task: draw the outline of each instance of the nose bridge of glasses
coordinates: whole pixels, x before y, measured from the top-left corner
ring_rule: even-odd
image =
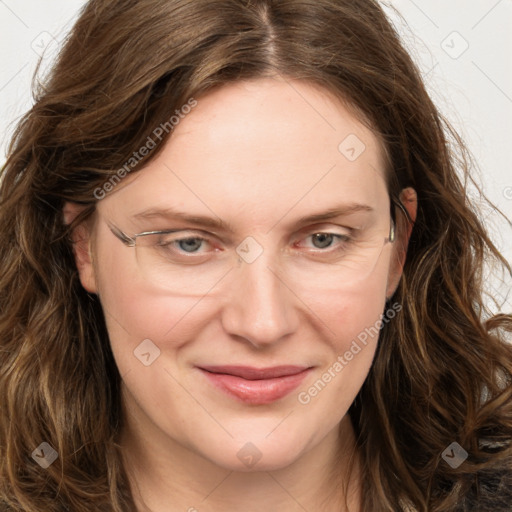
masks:
[[[291,285],[287,283],[290,276],[283,275],[280,259],[281,251],[276,243],[272,243],[270,238],[256,234],[247,237],[236,247],[237,263],[233,273],[232,290],[243,295],[243,301],[249,301],[261,311],[271,308],[278,309],[284,305],[287,287]]]

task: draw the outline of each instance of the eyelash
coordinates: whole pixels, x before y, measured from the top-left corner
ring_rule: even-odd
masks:
[[[323,235],[332,236],[338,239],[340,247],[333,249],[331,245],[325,249],[313,249],[311,252],[322,255],[326,255],[331,254],[343,249],[346,244],[350,244],[353,240],[351,236],[347,234],[334,233],[322,231],[312,232],[304,238],[309,238],[316,235]],[[162,247],[178,246],[180,242],[188,241],[186,240],[209,242],[209,238],[198,236],[189,236],[170,241],[166,243],[157,244]],[[186,258],[195,259],[205,255],[204,253],[191,252],[187,253],[186,251],[179,250],[178,255]]]

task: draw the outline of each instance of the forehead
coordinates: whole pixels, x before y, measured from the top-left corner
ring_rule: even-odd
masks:
[[[371,204],[377,210],[385,210],[388,200],[384,176],[383,152],[378,138],[327,91],[305,82],[266,78],[252,81],[228,84],[196,99],[198,105],[180,120],[160,154],[143,169],[126,177],[116,192],[99,203],[99,210],[122,210],[124,215],[132,215],[146,208],[169,206],[193,211],[198,214],[214,214],[220,218],[237,216],[241,220],[264,223],[295,212],[298,216],[323,206],[337,205],[344,202]]]

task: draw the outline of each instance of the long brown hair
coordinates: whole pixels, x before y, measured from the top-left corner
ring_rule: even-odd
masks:
[[[418,193],[418,213],[410,241],[403,277],[392,301],[402,304],[400,315],[382,327],[378,349],[370,373],[349,412],[355,427],[363,460],[364,510],[395,512],[410,504],[419,512],[508,510],[512,501],[511,453],[512,423],[512,347],[504,339],[512,330],[512,316],[488,311],[483,295],[483,267],[488,262],[512,271],[489,238],[477,212],[468,199],[469,158],[462,142],[437,111],[426,91],[418,71],[378,3],[371,0],[94,0],[87,3],[44,84],[36,91],[35,104],[18,125],[2,175],[0,194],[0,503],[1,511],[91,511],[135,511],[117,440],[122,421],[119,398],[120,376],[114,361],[99,299],[80,286],[69,236],[70,230],[94,212],[98,190],[121,169],[136,150],[145,144],[149,135],[192,98],[228,82],[276,74],[317,84],[349,103],[383,140],[389,159],[389,194],[395,201],[401,189],[411,185]],[[44,471],[30,455],[43,441],[55,449],[59,457]],[[468,459],[455,469],[444,461],[441,453],[455,441],[468,452]],[[87,207],[69,228],[63,224],[62,207],[69,200]],[[173,130],[167,130],[161,141],[131,172],[136,172],[157,155]]]

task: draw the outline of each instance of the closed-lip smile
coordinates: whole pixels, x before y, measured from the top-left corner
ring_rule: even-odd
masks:
[[[202,366],[198,368],[215,386],[231,396],[249,404],[258,405],[268,404],[278,400],[289,394],[293,389],[297,388],[309,372],[312,367],[293,365],[284,365],[262,368],[232,365],[223,365],[219,366]]]

